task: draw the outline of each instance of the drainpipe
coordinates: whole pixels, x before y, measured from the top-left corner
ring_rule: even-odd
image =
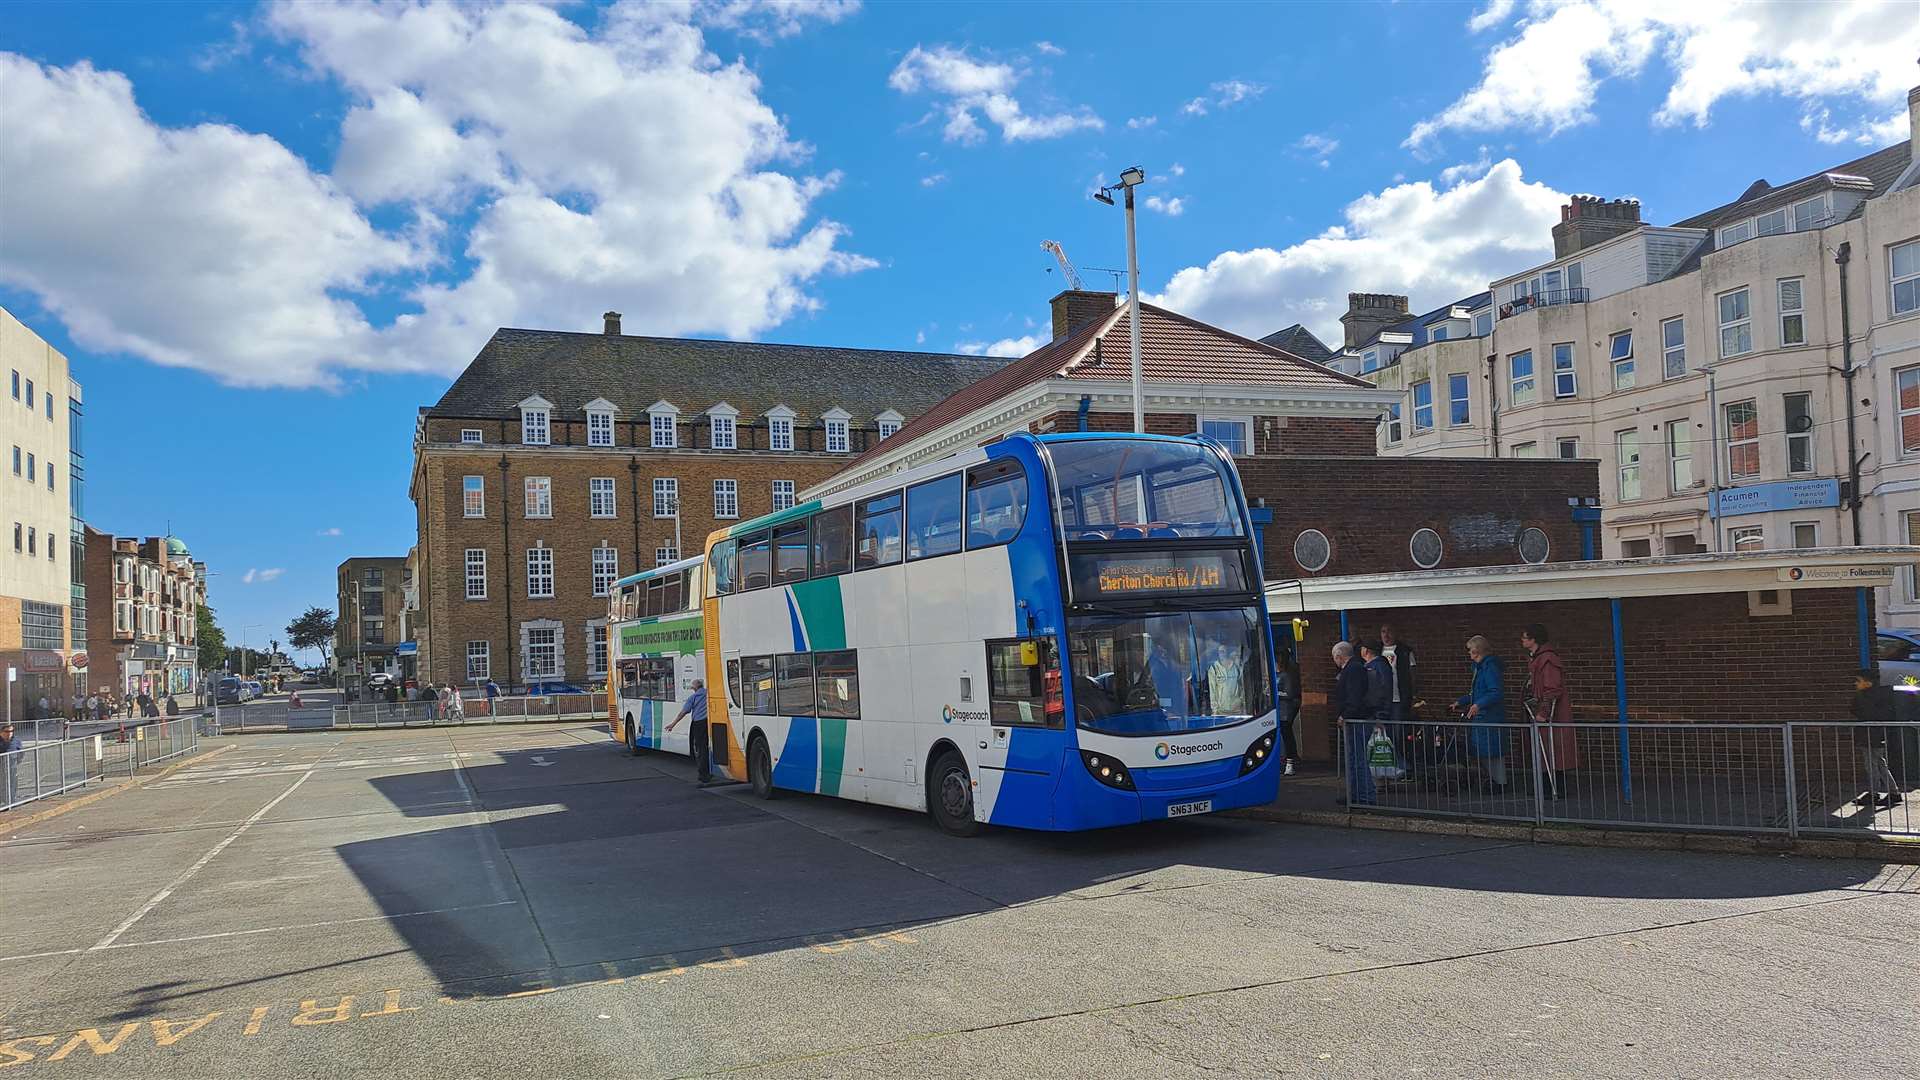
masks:
[[[1077,431],[1084,432],[1088,431],[1088,419],[1091,403],[1091,395],[1083,395],[1079,402],[1077,412]]]
[[[637,481],[639,468],[637,456],[630,455],[628,465],[630,477],[630,511],[633,515],[632,541],[634,556],[632,572],[636,572],[646,566],[642,556],[642,550],[640,544],[640,522]]]
[[[1496,458],[1500,456],[1498,395],[1497,390],[1497,370],[1498,352],[1486,356],[1487,372],[1489,426],[1490,456]]]
[[[1853,546],[1862,545],[1862,502],[1860,465],[1865,456],[1857,450],[1854,381],[1858,373],[1852,358],[1850,323],[1850,304],[1848,292],[1848,265],[1850,261],[1850,242],[1841,242],[1836,252],[1835,263],[1838,269],[1843,358],[1842,367],[1838,369],[1846,394],[1846,417],[1849,488],[1849,506]]]
[[[501,512],[503,536],[503,575],[502,584],[505,600],[505,617],[506,639],[503,643],[503,649],[508,663],[509,689],[513,686],[511,665],[515,656],[514,647],[517,638],[513,631],[512,597],[513,563],[511,556],[509,495],[507,490],[510,465],[508,456],[503,453],[498,462],[501,478]],[[493,678],[491,656],[489,662],[489,678]]]

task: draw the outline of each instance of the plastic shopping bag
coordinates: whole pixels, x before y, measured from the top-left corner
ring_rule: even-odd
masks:
[[[1371,774],[1375,780],[1396,780],[1404,776],[1404,770],[1399,763],[1392,741],[1382,728],[1375,727],[1366,745],[1368,762]]]

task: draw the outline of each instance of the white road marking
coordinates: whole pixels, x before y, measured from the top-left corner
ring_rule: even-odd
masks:
[[[517,905],[520,901],[508,899],[479,904],[393,914],[386,914],[203,934],[151,940],[124,942],[86,948],[72,948],[39,953],[0,957],[0,962],[5,962],[90,952],[98,949],[115,950],[297,930],[306,930],[375,921],[386,921],[487,909],[503,906]]]
[[[313,771],[308,771],[295,780],[287,789],[263,806],[148,901],[138,910],[88,950],[95,951],[110,947],[123,935],[170,896],[178,888],[184,884],[313,775]]]

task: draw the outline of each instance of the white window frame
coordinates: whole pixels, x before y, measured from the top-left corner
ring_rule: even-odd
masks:
[[[487,554],[485,548],[466,548],[464,554],[464,566],[465,600],[488,600],[487,573]]]
[[[1733,552],[1766,550],[1765,531],[1763,525],[1756,524],[1729,528],[1727,535],[1727,549]]]
[[[737,429],[735,417],[727,415],[715,415],[710,418],[710,440],[712,449],[737,449]]]
[[[1920,455],[1920,437],[1910,445],[1904,437],[1909,417],[1914,418],[1915,431],[1920,432],[1920,365],[1896,369],[1893,373],[1894,397],[1896,408],[1896,424],[1902,446],[1901,455],[1904,459]],[[1911,407],[1903,405],[1902,382],[1911,383],[1917,403]]]
[[[1891,317],[1900,318],[1920,314],[1920,238],[1888,245],[1889,291],[1889,310]],[[1911,271],[1903,275],[1896,273],[1896,264],[1899,254],[1904,251],[1909,252],[1913,261]],[[1906,308],[1901,306],[1900,292],[1903,285],[1907,286],[1908,299]]]
[[[1671,494],[1679,496],[1693,489],[1695,481],[1692,470],[1692,431],[1688,418],[1667,421],[1666,425],[1669,460],[1669,486]],[[1685,476],[1680,475],[1684,466]]]
[[[1557,401],[1577,397],[1577,364],[1574,343],[1554,343],[1551,347],[1553,368],[1554,396]],[[1564,376],[1566,383],[1566,390],[1562,390],[1561,380]]]
[[[590,549],[590,574],[594,597],[604,597],[610,595],[612,583],[619,578],[618,561],[618,549],[604,545]]]
[[[590,518],[614,518],[617,514],[616,478],[607,477],[594,477],[589,479],[589,500]]]
[[[1509,354],[1508,358],[1510,399],[1512,406],[1517,408],[1533,404],[1537,399],[1537,367],[1530,348]],[[1523,378],[1517,374],[1516,361],[1523,356],[1528,359],[1528,374]],[[1526,397],[1522,398],[1522,383]]]
[[[603,409],[595,409],[587,411],[587,444],[591,447],[610,447],[614,445],[614,415],[612,411]]]
[[[1756,479],[1763,473],[1763,466],[1761,462],[1758,403],[1758,398],[1726,403],[1722,405],[1722,420],[1725,444],[1725,474],[1729,481]],[[1734,433],[1733,410],[1745,406],[1753,411],[1753,435],[1736,439]],[[1734,468],[1734,451],[1736,447],[1742,447],[1753,446],[1753,469],[1750,473],[1736,474]]]
[[[1814,431],[1817,421],[1804,432],[1791,431],[1790,411],[1786,406],[1789,400],[1797,397],[1805,399],[1805,415],[1813,422],[1813,396],[1811,392],[1799,391],[1782,394],[1783,410],[1783,428],[1786,446],[1786,471],[1788,475],[1810,475],[1817,472],[1816,450]],[[1804,446],[1805,468],[1797,469],[1793,468],[1796,446]]]
[[[786,452],[794,450],[794,415],[789,411],[784,414],[776,413],[768,413],[769,435],[769,447],[771,451]]]
[[[901,420],[882,418],[876,421],[876,429],[879,440],[885,440],[898,432],[903,425]]]
[[[1825,194],[1795,203],[1792,207],[1792,231],[1803,231],[1821,227],[1826,216],[1826,197]],[[1813,212],[1803,218],[1800,211],[1808,207],[1814,207]]]
[[[849,453],[851,448],[849,416],[840,410],[834,409],[823,415],[825,450],[830,453]]]
[[[1758,215],[1754,220],[1754,232],[1756,236],[1782,235],[1792,230],[1793,214],[1790,207],[1780,207]],[[1769,228],[1769,219],[1777,219],[1777,227]]]
[[[491,678],[490,640],[469,640],[466,649],[466,681],[471,682],[481,682]]]
[[[483,444],[484,440],[484,433],[482,429],[461,429],[460,436],[460,443],[467,445]]]
[[[1787,348],[1807,345],[1804,297],[1804,277],[1792,277],[1777,280],[1776,285],[1776,300],[1780,348]],[[1794,338],[1789,338],[1789,319],[1794,320]],[[1790,302],[1787,293],[1789,285],[1793,287],[1795,295]]]
[[[739,517],[738,484],[737,479],[714,479],[712,483],[712,493],[714,509],[714,518],[719,519],[733,519]]]
[[[485,517],[485,475],[464,475],[462,484],[463,504],[463,517],[473,519]],[[472,482],[478,481],[477,486]]]
[[[653,482],[653,517],[657,519],[671,519],[678,517],[678,481],[676,477],[654,477]]]
[[[1631,389],[1635,384],[1635,367],[1633,351],[1632,329],[1612,333],[1608,338],[1609,358],[1613,390],[1617,392]],[[1624,352],[1621,346],[1624,341]]]
[[[649,448],[677,448],[677,414],[665,411],[649,411]]]
[[[1685,320],[1682,316],[1661,320],[1660,327],[1663,367],[1663,379],[1669,380],[1684,377],[1687,373],[1686,358]],[[1669,344],[1667,330],[1668,326],[1679,326],[1680,338],[1678,344]],[[1677,359],[1678,371],[1674,370]]]
[[[1419,433],[1434,430],[1434,418],[1433,384],[1431,379],[1415,381],[1409,388],[1409,398],[1412,404],[1412,425],[1414,432]],[[1424,386],[1427,400],[1424,406],[1420,403],[1420,390]]]
[[[553,517],[552,502],[552,481],[550,477],[542,476],[529,476],[524,479],[524,516],[528,519],[544,519]]]
[[[1528,441],[1514,444],[1511,448],[1509,456],[1515,459],[1533,460],[1539,458],[1539,448],[1538,441]]]
[[[1718,246],[1724,248],[1753,239],[1753,224],[1750,219],[1721,227],[1718,231]]]
[[[1384,436],[1386,445],[1391,446],[1396,445],[1403,440],[1402,402],[1396,401],[1389,405],[1387,415],[1385,419]]]
[[[792,480],[776,480],[771,481],[772,511],[778,512],[792,508],[796,503],[796,482]]]
[[[526,594],[529,599],[549,599],[554,597],[554,549],[541,545],[527,549],[526,566]]]
[[[535,623],[523,624],[521,631],[523,647],[523,675],[527,681],[559,679],[564,674],[563,637],[559,624],[542,620]],[[544,667],[536,666],[533,661],[536,655],[551,657],[551,664]],[[536,635],[550,635],[549,640],[536,640]]]
[[[1819,546],[1819,523],[1815,521],[1794,521],[1789,523],[1789,531],[1790,543],[1794,549],[1814,548]],[[1810,542],[1805,544],[1800,543],[1800,532],[1803,528],[1811,531]]]
[[[1639,445],[1639,428],[1617,430],[1614,434],[1614,442],[1616,458],[1616,491],[1619,502],[1636,501],[1644,495],[1640,479],[1642,452]]]
[[[1718,346],[1720,359],[1728,359],[1749,354],[1754,351],[1752,332],[1752,308],[1750,287],[1743,287],[1716,294],[1716,317],[1719,322]],[[1725,318],[1724,301],[1736,296],[1745,296],[1745,313],[1731,320]],[[1730,330],[1745,333],[1745,347],[1731,352],[1727,351],[1727,335]]]
[[[592,676],[605,676],[608,672],[610,660],[610,635],[608,626],[605,619],[589,621],[586,627],[587,675]]]
[[[679,557],[677,548],[668,545],[656,547],[655,556],[655,567],[665,566],[677,561]]]
[[[1230,455],[1236,457],[1250,456],[1252,449],[1252,423],[1250,418],[1212,415],[1202,415],[1199,419],[1200,430],[1204,433],[1207,424],[1230,425],[1238,428],[1240,432],[1239,439],[1240,451],[1235,453],[1232,446],[1228,445]]]
[[[523,407],[521,411],[522,427],[522,443],[526,445],[551,445],[551,409],[547,407]]]
[[[1472,386],[1472,376],[1461,373],[1448,373],[1448,427],[1469,426],[1472,422],[1471,392]],[[1460,379],[1460,385],[1464,391],[1463,396],[1455,397],[1453,391],[1455,378]],[[1464,416],[1454,408],[1456,404],[1464,406]]]
[[[1579,437],[1559,437],[1555,439],[1556,457],[1561,460],[1573,460],[1579,458]],[[1566,452],[1571,447],[1571,453]]]

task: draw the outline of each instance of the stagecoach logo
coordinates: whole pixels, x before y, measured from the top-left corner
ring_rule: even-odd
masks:
[[[985,710],[979,711],[959,709],[947,705],[943,710],[943,722],[947,723],[975,721],[984,721],[988,719],[988,714]]]
[[[1164,742],[1157,744],[1154,751],[1156,758],[1163,761],[1167,760],[1174,756],[1185,756],[1222,750],[1225,746],[1220,740],[1209,743],[1194,745],[1175,745]]]

